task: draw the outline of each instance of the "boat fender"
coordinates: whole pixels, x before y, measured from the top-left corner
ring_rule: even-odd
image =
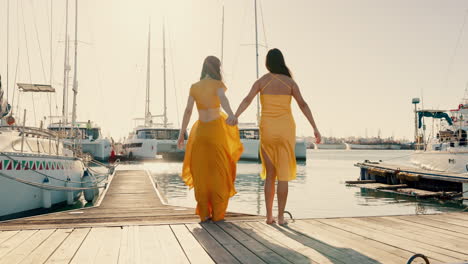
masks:
[[[42,204],[43,208],[51,208],[52,205],[51,192],[50,190],[43,188],[42,191]],[[47,176],[43,180],[43,185],[49,185],[50,183],[50,182]]]
[[[74,192],[72,190],[68,190],[67,193],[67,205],[73,205],[74,203]],[[67,179],[65,183],[65,187],[71,187],[71,185],[72,185],[70,181],[71,181],[70,177],[68,176],[67,175]]]
[[[86,169],[84,172],[82,179],[82,187],[85,188],[89,188],[94,187],[95,184],[94,183],[90,175],[88,170]],[[93,189],[86,189],[84,190],[83,191],[84,197],[87,202],[91,202],[94,200],[95,194],[95,190]]]

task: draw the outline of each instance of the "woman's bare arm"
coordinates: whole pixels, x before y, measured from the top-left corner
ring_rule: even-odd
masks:
[[[303,98],[298,86],[296,84],[292,86],[292,94],[298,105],[304,115],[308,120],[314,130],[314,134],[316,138],[316,143],[320,143],[321,141],[321,136],[319,131],[317,127],[311,111],[307,103]]]
[[[191,96],[189,96],[186,107],[184,113],[182,124],[180,131],[179,130],[178,147],[179,149],[183,149],[184,145],[184,136],[186,132],[192,113],[194,104],[194,98]]]
[[[226,96],[224,88],[220,88],[217,90],[217,94],[220,100],[221,105],[224,110],[228,115],[229,116],[233,116],[234,114],[232,110],[228,99]]]
[[[259,81],[255,82],[248,94],[243,100],[239,106],[235,114],[235,115],[238,119],[239,117],[248,107],[251,103],[252,101],[255,97],[260,91],[258,83],[258,82]]]

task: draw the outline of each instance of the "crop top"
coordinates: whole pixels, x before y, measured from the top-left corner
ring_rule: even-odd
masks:
[[[196,83],[191,86],[190,90],[190,94],[194,99],[196,103],[198,110],[202,110],[218,108],[220,107],[220,100],[217,94],[217,90],[222,87],[226,91],[227,89],[223,82],[218,80],[210,79],[203,79]]]

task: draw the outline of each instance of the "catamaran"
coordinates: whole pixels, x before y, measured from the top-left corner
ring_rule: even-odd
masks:
[[[74,142],[80,146],[82,152],[90,154],[94,159],[101,161],[108,161],[111,153],[112,147],[111,141],[108,139],[103,137],[101,132],[101,128],[92,122],[75,122],[75,128],[70,124],[64,125],[60,123],[53,123],[48,126],[49,130],[56,132],[64,139],[64,144],[71,148]]]
[[[152,115],[150,111],[150,58],[151,36],[151,28],[149,29],[148,38],[147,65],[146,90],[145,111],[145,117],[135,119],[135,121],[144,121],[144,124],[136,127],[125,140],[123,144],[123,150],[128,159],[156,159],[159,155],[164,159],[174,159],[179,160],[184,158],[184,151],[177,148],[177,141],[179,134],[179,129],[172,127],[172,124],[168,122],[167,114],[166,93],[166,64],[165,31],[163,26],[163,48],[164,92],[164,107],[162,115]],[[162,118],[162,122],[153,122],[153,118]],[[185,139],[187,139],[189,135],[185,134]]]

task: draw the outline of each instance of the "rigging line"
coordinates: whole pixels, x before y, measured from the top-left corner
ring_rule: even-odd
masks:
[[[448,82],[449,76],[452,69],[456,54],[460,44],[462,35],[463,35],[468,15],[468,10],[465,10],[465,14],[456,42],[453,52],[448,65],[446,74],[445,79],[444,85],[443,85],[446,89]]]
[[[178,98],[178,92],[176,83],[175,79],[174,60],[175,62],[173,55],[173,43],[170,31],[169,34],[169,46],[170,44],[169,54],[171,62],[171,66],[173,83],[174,90],[176,103],[176,110],[178,127],[180,127],[179,105]]]
[[[267,36],[265,28],[264,18],[263,11],[262,2],[263,1],[259,0],[260,13],[261,17],[263,33],[264,37],[264,40],[265,46],[267,50],[269,49],[268,45]]]
[[[47,13],[50,29],[49,27],[50,35],[50,46],[49,57],[50,55],[49,62],[49,83],[52,87],[53,64],[52,66],[53,60],[53,54],[52,56],[53,50],[53,38],[52,34],[53,30],[53,2],[54,1],[50,0],[50,15],[48,10],[47,8]],[[49,116],[52,116],[52,102],[51,104],[52,98],[52,94],[50,93],[48,94],[49,108]],[[52,123],[50,119],[49,120],[50,125]]]
[[[28,45],[26,29],[26,26],[24,16],[24,9],[21,1],[21,10],[22,14],[23,26],[25,38],[26,51],[27,55],[28,67],[29,74],[30,84],[32,84],[32,78],[30,61]],[[37,120],[36,117],[36,112],[34,99],[34,95],[32,94],[31,94],[33,106],[34,120],[35,124]]]

